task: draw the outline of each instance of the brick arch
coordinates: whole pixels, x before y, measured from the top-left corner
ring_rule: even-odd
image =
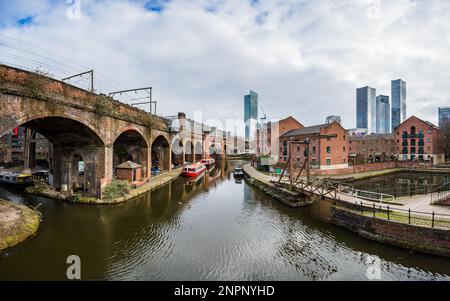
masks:
[[[140,127],[133,125],[129,125],[125,127],[124,127],[119,130],[115,132],[115,135],[110,144],[114,144],[121,135],[128,131],[132,131],[136,132],[142,137],[145,142],[147,146],[147,147],[151,147],[151,144],[148,138],[142,131]]]
[[[62,118],[71,120],[79,123],[89,128],[92,132],[96,134],[103,144],[106,144],[107,139],[101,135],[101,131],[88,122],[71,114],[41,114],[39,115],[33,115],[20,118],[5,124],[1,124],[0,133],[0,137],[4,135],[15,128],[29,122],[40,119],[51,118]]]
[[[150,146],[154,143],[157,138],[161,136],[164,137],[168,144],[171,145],[171,140],[172,142],[171,135],[169,133],[161,131],[156,130],[152,130],[152,133],[149,145]]]

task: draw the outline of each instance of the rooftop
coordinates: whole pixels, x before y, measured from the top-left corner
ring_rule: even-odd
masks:
[[[284,137],[288,137],[301,135],[310,134],[320,133],[321,129],[322,129],[330,125],[331,124],[324,123],[326,124],[322,124],[311,126],[298,129],[294,129],[282,135]]]
[[[134,162],[130,161],[126,161],[115,167],[115,168],[126,169],[133,169],[142,168],[142,166]]]

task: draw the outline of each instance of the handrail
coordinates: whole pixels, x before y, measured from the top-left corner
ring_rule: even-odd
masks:
[[[391,221],[410,224],[423,227],[440,228],[450,228],[450,214],[441,214],[434,212],[427,212],[415,211],[410,209],[392,208],[389,206],[377,205],[373,202],[369,204],[362,201],[359,202],[355,201],[354,206],[350,203],[346,206],[339,204],[334,205],[339,208],[340,207],[355,211],[365,216],[384,219]],[[349,207],[347,206],[353,206],[353,208]]]

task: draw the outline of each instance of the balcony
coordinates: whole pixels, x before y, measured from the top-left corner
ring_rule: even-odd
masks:
[[[424,138],[424,134],[422,133],[417,133],[419,134],[413,133],[414,134],[403,133],[402,136],[402,138],[406,139],[411,138],[417,138],[421,139],[421,138],[423,139]]]

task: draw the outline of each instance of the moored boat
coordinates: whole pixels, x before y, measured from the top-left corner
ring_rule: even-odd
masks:
[[[234,169],[233,174],[235,177],[243,177],[244,175],[244,173],[242,167],[238,166],[237,165]]]
[[[7,184],[16,186],[24,186],[32,184],[33,180],[32,179],[32,175],[19,173],[17,172],[1,171],[0,174],[0,183],[5,184]]]
[[[199,175],[205,171],[207,169],[205,165],[201,163],[197,163],[193,164],[185,165],[182,172],[182,175],[186,177],[195,177]]]
[[[211,166],[215,164],[215,160],[212,158],[209,159],[203,159],[202,158],[201,163],[204,165],[209,168]]]

